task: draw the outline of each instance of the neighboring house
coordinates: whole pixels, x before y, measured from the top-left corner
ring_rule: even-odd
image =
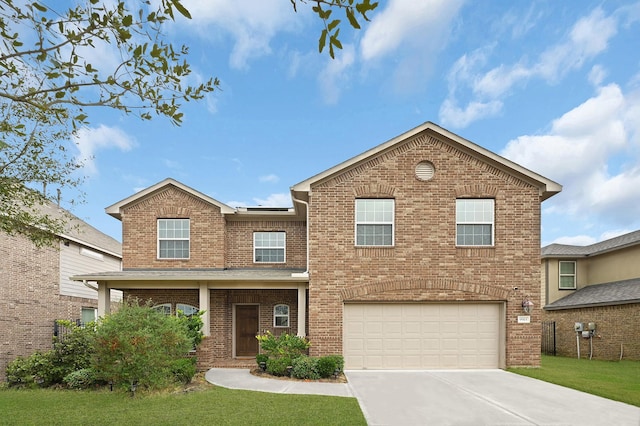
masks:
[[[51,349],[54,332],[54,320],[61,319],[85,322],[95,320],[97,311],[97,290],[87,287],[95,284],[72,281],[68,278],[77,274],[121,269],[121,244],[70,214],[70,219],[65,231],[59,235],[54,247],[37,248],[27,237],[2,235],[0,246],[0,380],[5,381],[5,369],[8,363],[19,356],[27,356],[36,351],[45,351]],[[42,208],[51,216],[58,217],[67,213],[52,204]],[[114,292],[111,296],[116,300],[121,297],[121,292]]]
[[[96,280],[99,287],[99,314],[109,311],[109,295],[112,288],[153,303],[172,313],[183,308],[203,310],[205,341],[198,350],[200,368],[224,365],[253,364],[259,345],[254,335],[268,331],[306,336],[311,340],[310,355],[343,354],[349,369],[492,368],[521,365],[539,365],[541,325],[539,262],[541,202],[562,190],[560,185],[429,122],[291,187],[293,208],[234,208],[169,178],[107,208],[107,213],[123,221],[123,271],[78,275],[75,280]],[[521,306],[530,299],[534,309],[527,315]]]
[[[579,347],[581,357],[613,360],[623,358],[640,360],[640,340],[637,326],[640,322],[640,230],[587,246],[552,244],[542,249],[542,267],[544,311],[543,321],[555,321],[557,353],[566,356],[577,356]],[[584,331],[588,331],[589,322],[595,324],[595,332],[582,338],[582,332],[575,331],[575,323],[584,323]]]

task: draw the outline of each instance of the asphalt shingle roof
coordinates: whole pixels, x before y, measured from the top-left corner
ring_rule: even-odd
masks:
[[[543,247],[541,251],[542,257],[584,257],[591,256],[630,246],[640,244],[640,229],[617,237],[587,246],[578,246],[558,244],[553,244]]]
[[[544,307],[545,310],[574,309],[574,308],[600,306],[636,303],[640,303],[640,278],[636,278],[627,280],[587,286],[571,294]]]

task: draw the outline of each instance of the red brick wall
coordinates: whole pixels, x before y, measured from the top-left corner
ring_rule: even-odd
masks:
[[[45,351],[52,348],[53,324],[56,319],[74,320],[81,318],[81,307],[97,307],[97,301],[93,300],[59,295],[60,272],[59,249],[50,247],[38,249],[27,239],[22,237],[12,237],[2,234],[0,241],[0,257],[3,261],[0,265],[0,381],[4,381],[6,365],[19,356],[27,356],[36,351]]]
[[[591,342],[593,346],[592,359],[619,360],[622,353],[623,359],[640,360],[640,340],[638,336],[638,324],[640,324],[640,304],[626,304],[623,305],[548,311],[543,312],[543,321],[556,321],[556,347],[558,355],[572,357],[577,357],[577,345],[580,344],[581,358],[588,358],[590,353],[590,340],[580,337],[576,342],[576,333],[573,325],[578,322],[584,323],[595,322],[597,327],[595,337]]]
[[[295,268],[306,268],[306,227],[303,221],[287,221],[283,220],[273,221],[265,221],[255,220],[253,221],[227,221],[227,267],[232,268],[250,267]],[[285,263],[253,263],[253,232],[285,231],[286,235],[286,250]]]
[[[421,135],[329,180],[312,187],[310,214],[310,245],[309,334],[313,344],[311,351],[314,355],[342,352],[342,308],[344,300],[408,300],[414,298],[427,301],[494,300],[506,301],[506,366],[525,365],[540,365],[540,293],[539,289],[540,209],[538,189],[433,138]],[[354,214],[355,198],[395,198],[395,248],[357,248],[354,244]],[[495,198],[495,248],[455,248],[455,198]],[[435,175],[431,181],[420,181],[415,176],[415,166],[426,159],[435,165]],[[526,294],[536,305],[529,324],[517,324],[517,316],[522,314],[521,301]],[[349,293],[349,288],[372,286],[355,296]],[[417,278],[424,282],[423,287],[410,284]]]
[[[122,216],[123,238],[123,268],[223,268],[225,264],[225,223],[219,208],[203,201],[173,186],[169,186],[124,209]],[[190,259],[157,259],[157,220],[161,218],[181,218],[190,219]]]

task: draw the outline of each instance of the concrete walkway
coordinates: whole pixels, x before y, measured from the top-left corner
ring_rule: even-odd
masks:
[[[223,368],[215,368],[208,371],[205,375],[205,379],[212,384],[223,387],[233,389],[238,389],[277,393],[302,394],[327,395],[346,397],[354,397],[348,384],[342,383],[312,382],[305,382],[289,380],[282,380],[259,377],[251,374],[249,369]]]

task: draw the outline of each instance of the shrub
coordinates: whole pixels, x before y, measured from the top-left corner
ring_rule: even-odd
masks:
[[[344,367],[344,358],[340,355],[330,355],[319,358],[317,365],[317,369],[320,376],[324,378],[329,377],[334,374],[335,370],[342,371]]]
[[[257,354],[256,357],[256,362],[259,366],[262,362],[265,362],[266,363],[269,358],[269,356],[265,354]]]
[[[288,367],[290,367],[292,362],[291,358],[284,356],[277,358],[269,358],[266,362],[267,372],[275,376],[284,376],[288,375]]]
[[[173,363],[172,370],[173,376],[178,383],[187,384],[191,382],[196,373],[196,365],[197,359],[190,357],[188,358],[182,358],[177,360]]]
[[[157,388],[165,385],[171,381],[173,364],[176,360],[183,358],[192,348],[192,342],[182,321],[174,316],[167,316],[152,308],[149,304],[142,306],[135,300],[127,300],[118,311],[104,317],[96,331],[95,352],[92,364],[103,380],[112,382],[117,385],[134,388],[134,385],[151,388]]]
[[[97,384],[98,382],[97,375],[94,369],[88,368],[84,368],[70,373],[64,377],[63,381],[69,388],[74,389],[87,389]]]
[[[205,311],[198,311],[197,313],[190,315],[185,315],[181,310],[177,310],[177,317],[187,330],[187,335],[191,340],[193,345],[192,349],[196,349],[198,345],[202,342],[204,335],[202,330],[204,323],[201,317]]]
[[[301,356],[291,361],[292,365],[291,376],[295,378],[302,379],[310,379],[315,380],[320,378],[320,375],[318,371],[318,358],[314,358],[306,356]]]
[[[279,336],[275,336],[270,332],[268,330],[266,334],[256,336],[264,353],[270,358],[274,358],[287,357],[291,359],[301,356],[310,346],[309,341],[305,338],[284,333]]]
[[[35,385],[33,363],[34,365],[34,356],[41,356],[41,353],[37,352],[28,357],[18,357],[8,364],[5,371],[7,384],[11,387],[29,387]]]

